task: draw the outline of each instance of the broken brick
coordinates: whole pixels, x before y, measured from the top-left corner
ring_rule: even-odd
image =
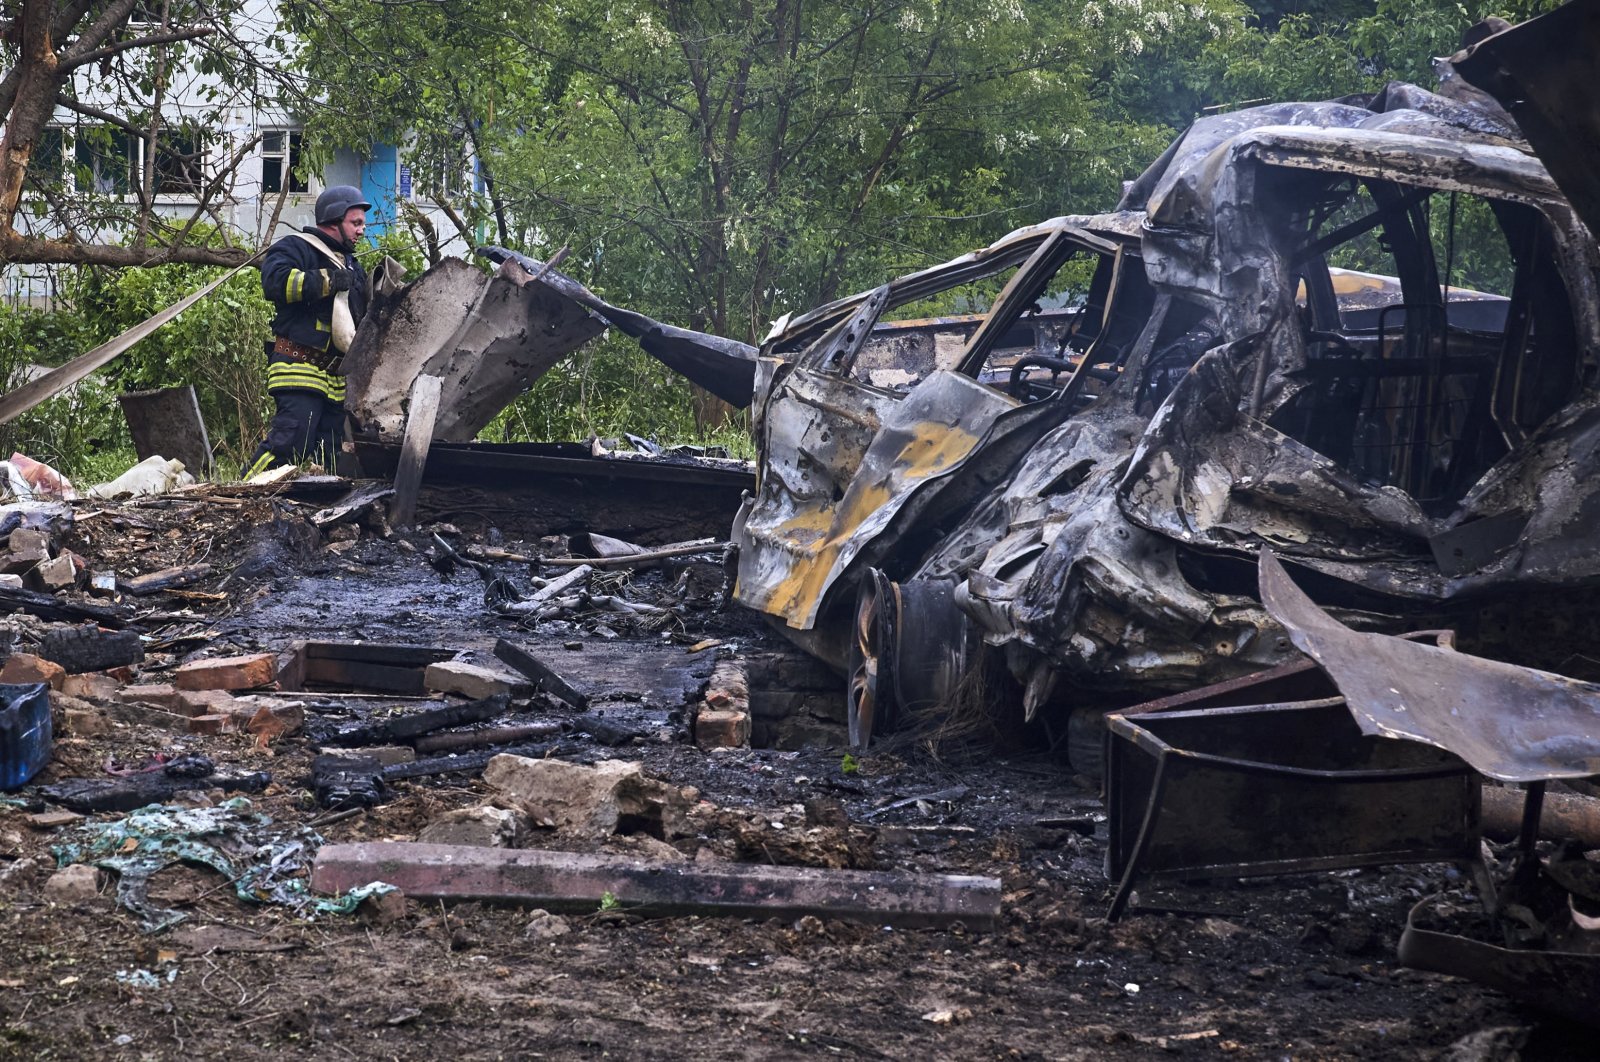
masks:
[[[58,557],[41,562],[29,571],[29,579],[44,592],[54,592],[70,588],[75,585],[78,575],[78,570],[69,554],[64,554]]]
[[[224,690],[177,690],[175,698],[171,705],[174,711],[192,717],[204,715],[232,715],[235,709],[234,698]]]
[[[66,734],[76,737],[98,737],[109,733],[112,728],[111,720],[104,710],[90,707],[82,709],[74,708],[65,709],[63,713],[64,719],[63,728]]]
[[[123,688],[122,684],[104,672],[90,672],[82,674],[67,674],[63,680],[62,692],[74,697],[90,700],[108,700],[115,699]]]
[[[244,729],[266,742],[270,742],[282,737],[296,733],[303,727],[305,711],[295,703],[275,706],[263,706],[256,710],[245,724]]]
[[[43,888],[44,899],[53,904],[66,905],[91,902],[98,899],[106,874],[89,864],[74,864],[56,871],[46,882]]]
[[[53,829],[73,824],[82,821],[85,816],[69,811],[57,809],[28,815],[23,820],[29,827],[40,830]]]
[[[207,714],[192,717],[188,719],[187,724],[188,731],[193,734],[212,735],[219,735],[233,729],[233,720],[231,715],[217,714]]]
[[[32,529],[22,528],[16,528],[10,532],[7,542],[8,549],[13,554],[31,551],[42,551],[48,553],[52,545],[50,536],[44,532]]]
[[[28,573],[38,565],[48,560],[50,555],[43,549],[30,549],[21,551],[14,551],[4,557],[0,557],[0,572],[21,575]]]
[[[751,733],[751,719],[747,712],[722,710],[707,708],[701,710],[695,720],[694,731],[696,744],[703,749],[722,747],[745,747],[749,745]]]
[[[183,690],[225,690],[248,689],[268,685],[274,681],[276,673],[276,655],[271,653],[249,655],[193,661],[178,668],[174,675],[174,685]]]
[[[59,665],[34,655],[18,653],[9,657],[0,669],[0,683],[15,684],[48,683],[53,689],[60,690],[63,686],[66,675],[65,670]]]
[[[455,693],[477,700],[501,694],[512,694],[526,691],[530,686],[520,678],[497,670],[468,663],[464,661],[449,660],[429,664],[424,675],[424,685],[431,690],[447,693]]]
[[[116,694],[116,699],[124,703],[139,703],[170,707],[177,705],[178,691],[173,685],[163,683],[124,686]]]

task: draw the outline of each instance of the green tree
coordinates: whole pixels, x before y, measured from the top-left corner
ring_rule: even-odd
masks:
[[[1243,25],[1244,9],[1227,0],[1185,4],[1167,0],[924,0],[859,4],[772,0],[633,0],[525,6],[487,0],[397,5],[329,0],[300,25],[309,43],[301,59],[308,76],[334,88],[327,109],[313,118],[314,143],[329,144],[353,131],[371,141],[407,139],[414,173],[463,168],[471,157],[479,179],[449,202],[464,232],[543,256],[566,244],[575,252],[567,267],[605,296],[675,323],[753,342],[777,313],[803,309],[983,243],[1012,227],[1063,212],[1103,210],[1172,133],[1171,110],[1139,111],[1159,91],[1134,87],[1151,54],[1184,54]],[[636,361],[615,375],[646,376]]]

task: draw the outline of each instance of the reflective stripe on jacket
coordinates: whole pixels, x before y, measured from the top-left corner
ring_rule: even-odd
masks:
[[[335,376],[306,362],[289,360],[275,353],[269,361],[267,376],[267,393],[282,390],[305,390],[314,391],[332,400],[342,402],[345,396],[345,382],[343,376]]]

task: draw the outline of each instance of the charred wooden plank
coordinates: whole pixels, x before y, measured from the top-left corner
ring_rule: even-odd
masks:
[[[554,737],[563,731],[562,723],[545,722],[512,726],[498,727],[470,731],[432,734],[415,739],[414,747],[419,754],[467,748],[481,748],[536,738]]]
[[[323,743],[330,746],[347,747],[408,742],[417,737],[438,730],[491,719],[505,712],[510,698],[503,693],[476,701],[394,716],[388,719],[337,732],[328,736]]]
[[[135,596],[142,596],[166,590],[188,586],[204,578],[212,572],[212,567],[208,562],[192,565],[170,568],[147,574],[119,580],[121,592]]]
[[[496,643],[494,653],[496,657],[533,681],[539,691],[558,698],[580,709],[588,707],[588,697],[577,690],[553,669],[526,651],[501,637]]]
[[[128,621],[132,612],[125,608],[69,603],[53,595],[12,587],[0,587],[0,613],[23,611],[47,620],[73,622],[92,621],[107,628],[122,628]]]

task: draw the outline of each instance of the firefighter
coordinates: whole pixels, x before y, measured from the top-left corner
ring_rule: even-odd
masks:
[[[275,412],[264,441],[260,444],[245,475],[253,475],[281,463],[315,461],[332,472],[343,440],[345,417],[341,358],[366,308],[368,293],[365,273],[353,254],[366,228],[365,212],[372,207],[354,186],[338,185],[324,190],[315,202],[315,224],[279,240],[269,248],[262,266],[263,292],[276,309],[272,324],[275,339],[268,345],[267,390],[275,402]]]

